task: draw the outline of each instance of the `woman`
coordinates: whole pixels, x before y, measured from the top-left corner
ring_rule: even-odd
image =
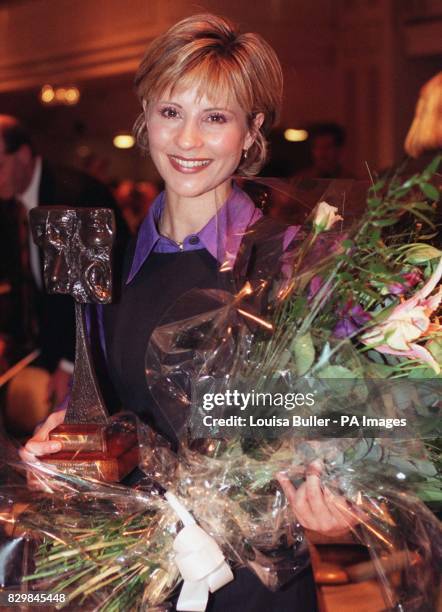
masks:
[[[120,301],[103,309],[103,326],[108,366],[122,404],[137,413],[173,442],[174,433],[166,416],[149,397],[144,374],[144,355],[148,340],[163,314],[180,296],[190,289],[218,287],[223,270],[234,264],[244,233],[259,221],[261,214],[246,195],[231,182],[233,173],[254,174],[263,166],[266,155],[266,136],[276,120],[282,98],[282,76],[280,64],[272,48],[256,34],[240,34],[227,20],[210,15],[197,15],[181,21],[151,44],[140,66],[135,81],[144,112],[136,123],[137,141],[148,150],[167,187],[153,204],[127,257]],[[211,596],[208,610],[314,611],[316,607],[314,582],[310,568],[300,573],[287,587],[275,593],[269,592],[249,569],[236,570],[234,581]],[[346,530],[348,521],[339,510],[340,501],[321,488],[317,466],[311,466],[304,483],[296,490],[285,478],[280,481],[297,521],[305,527],[329,534]],[[32,461],[42,454],[59,450],[58,443],[48,442],[48,432],[63,420],[64,412],[53,413],[26,446],[27,460]]]

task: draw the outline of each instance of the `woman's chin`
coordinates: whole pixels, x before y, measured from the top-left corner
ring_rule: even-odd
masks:
[[[213,175],[205,177],[179,177],[177,180],[174,176],[174,180],[165,180],[166,188],[167,189],[175,193],[178,197],[187,198],[194,198],[203,196],[218,189],[222,185],[229,185],[231,181],[232,177],[230,174],[226,176],[224,174],[222,177]]]
[[[212,184],[210,181],[192,180],[184,180],[180,181],[174,181],[166,184],[167,187],[174,191],[177,196],[187,198],[197,197],[209,192],[216,188],[216,183]]]

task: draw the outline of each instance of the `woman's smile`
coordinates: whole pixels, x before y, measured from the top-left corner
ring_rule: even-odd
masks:
[[[185,174],[194,173],[200,172],[208,167],[212,163],[212,159],[185,158],[183,157],[169,154],[168,156],[171,164],[174,169]]]

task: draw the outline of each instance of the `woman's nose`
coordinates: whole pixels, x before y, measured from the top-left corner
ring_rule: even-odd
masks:
[[[196,149],[200,147],[202,143],[202,139],[201,134],[199,127],[197,123],[191,119],[183,121],[181,125],[177,135],[177,144],[181,149],[186,150]]]

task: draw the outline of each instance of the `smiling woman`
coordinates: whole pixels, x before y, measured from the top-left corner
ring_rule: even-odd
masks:
[[[255,134],[263,120],[263,113],[258,113],[250,129],[247,124],[246,114],[236,101],[232,101],[229,106],[222,107],[217,101],[209,100],[205,95],[200,97],[195,89],[175,89],[173,93],[169,91],[164,94],[160,100],[145,104],[146,109],[145,113],[150,155],[166,184],[169,194],[175,198],[203,198],[205,205],[214,201],[215,190],[218,201],[224,202],[231,189],[231,178],[240,163],[242,154],[252,146]]]
[[[184,416],[166,402],[157,406],[145,381],[144,356],[152,333],[183,295],[195,288],[237,291],[232,272],[239,254],[254,252],[239,279],[241,286],[253,276],[256,263],[262,260],[259,241],[272,236],[278,257],[296,232],[263,217],[248,197],[231,179],[236,172],[252,176],[262,167],[267,154],[266,136],[277,118],[282,96],[282,71],[275,52],[259,35],[251,33],[242,34],[227,20],[211,15],[197,15],[181,21],[150,45],[137,73],[135,81],[143,111],[136,122],[135,131],[139,145],[148,150],[165,183],[165,191],[155,200],[141,226],[137,238],[127,252],[119,301],[100,308],[101,329],[110,377],[124,409],[134,412],[177,448],[177,426]],[[251,612],[314,612],[316,608],[315,585],[304,547],[303,555],[293,559],[295,571],[292,581],[276,593],[268,590],[253,572],[244,567],[235,569],[235,580],[210,596],[208,611]],[[335,508],[330,508],[320,486],[318,474],[312,471],[297,492],[288,482],[280,482],[296,513],[296,520],[311,528],[329,532],[347,525]],[[58,450],[48,440],[48,432],[61,421],[62,415],[51,419],[26,445],[27,460]],[[194,315],[201,304],[188,304],[189,312],[180,312],[181,317]],[[288,555],[294,551],[287,545]]]

